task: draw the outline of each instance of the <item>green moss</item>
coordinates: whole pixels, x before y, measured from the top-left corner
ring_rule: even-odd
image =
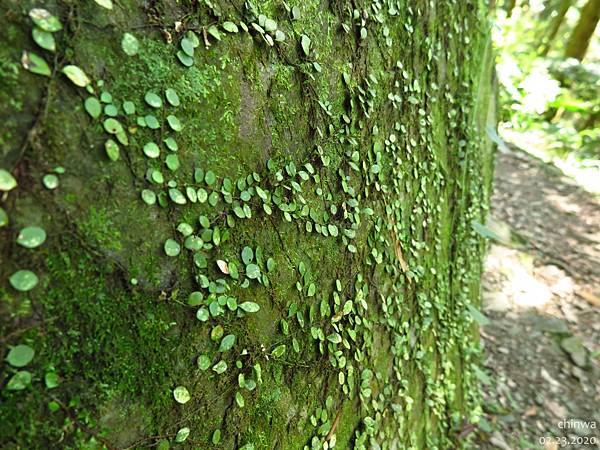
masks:
[[[111,251],[118,251],[122,249],[121,236],[119,230],[112,221],[108,209],[99,210],[92,206],[86,218],[81,221],[78,226],[82,233],[89,237],[96,246]]]

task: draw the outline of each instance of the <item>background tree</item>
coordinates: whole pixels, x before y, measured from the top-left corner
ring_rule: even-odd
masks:
[[[546,56],[551,48],[554,42],[560,28],[563,23],[567,13],[571,6],[572,6],[573,0],[560,0],[557,10],[556,14],[552,16],[551,24],[545,34],[541,48],[541,55]]]
[[[565,56],[575,58],[582,62],[584,58],[597,25],[600,18],[600,0],[588,0],[581,11],[579,19],[569,38],[565,51]]]
[[[479,350],[475,329],[484,243],[472,226],[485,220],[490,189],[492,153],[484,128],[494,124],[491,50],[486,1],[289,2],[96,0],[43,2],[11,1],[1,2],[0,56],[1,190],[0,288],[2,373],[0,377],[0,440],[2,448],[166,448],[175,441],[183,448],[271,449],[332,448],[457,448],[478,418],[479,398],[475,366]]]

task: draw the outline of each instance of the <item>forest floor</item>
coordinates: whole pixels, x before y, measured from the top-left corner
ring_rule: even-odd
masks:
[[[481,333],[485,351],[484,367],[487,373],[481,375],[484,386],[484,404],[485,418],[481,424],[476,449],[559,449],[600,448],[600,197],[586,191],[554,166],[544,162],[509,144],[510,148],[497,154],[490,227],[500,238],[491,244],[486,263],[483,287],[483,312],[490,322],[482,325]]]

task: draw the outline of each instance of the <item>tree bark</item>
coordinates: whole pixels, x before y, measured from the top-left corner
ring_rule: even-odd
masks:
[[[508,0],[505,9],[506,9],[507,17],[511,17],[513,11],[516,6],[516,0]]]
[[[0,167],[14,176],[17,186],[0,197],[9,222],[0,228],[0,353],[4,360],[0,377],[0,447],[5,448],[165,448],[178,442],[180,448],[279,449],[368,448],[461,448],[481,409],[475,371],[479,353],[476,322],[484,243],[471,224],[485,221],[490,193],[493,152],[484,129],[495,124],[491,45],[484,1],[394,2],[380,9],[370,3],[309,0],[288,11],[282,4],[214,0],[210,2],[129,0],[88,2],[46,1],[43,6],[61,22],[54,53],[35,46],[30,10],[39,4],[11,0],[0,3],[0,15],[7,20],[0,30]],[[36,249],[23,230],[41,226],[47,237]],[[49,77],[27,71],[39,63],[32,53],[48,62]],[[31,13],[42,27],[53,28],[47,13]],[[39,280],[35,283],[12,274],[29,269]],[[10,178],[2,171],[1,186],[8,190]]]
[[[580,17],[568,41],[565,51],[565,57],[577,58],[581,62],[584,58],[597,25],[600,18],[600,0],[588,0],[581,12]]]
[[[543,40],[542,49],[540,53],[542,56],[546,56],[551,48],[555,40],[557,34],[563,22],[566,15],[572,4],[573,0],[561,0],[559,8],[556,15],[552,20],[551,24],[546,35]]]

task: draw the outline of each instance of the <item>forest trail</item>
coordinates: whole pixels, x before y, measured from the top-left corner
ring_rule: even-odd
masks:
[[[491,244],[486,263],[483,285],[483,312],[490,321],[482,327],[482,340],[485,347],[484,366],[490,377],[483,375],[485,420],[480,427],[485,430],[476,448],[525,449],[600,448],[600,321],[600,198],[585,191],[556,168],[533,157],[511,145],[510,151],[497,153],[490,228],[502,239]]]

